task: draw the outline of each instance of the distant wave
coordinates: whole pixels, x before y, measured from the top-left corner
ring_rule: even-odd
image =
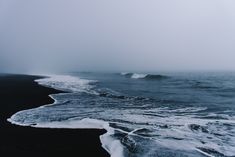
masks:
[[[138,79],[154,80],[157,80],[169,78],[169,76],[161,75],[150,74],[146,74],[132,73],[121,73],[121,75],[122,75],[129,78]]]

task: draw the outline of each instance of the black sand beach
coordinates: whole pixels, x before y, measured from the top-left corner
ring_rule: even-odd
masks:
[[[34,80],[41,77],[36,76],[18,75],[0,75],[0,99],[1,97],[0,106],[0,156],[3,157],[20,156],[24,157],[33,156],[33,157],[62,156],[71,157],[69,156],[86,157],[108,157],[109,155],[101,146],[99,138],[101,134],[105,133],[105,130],[91,129],[53,129],[35,128],[18,126],[10,124],[6,119],[18,111],[26,109],[34,108],[42,105],[47,104],[53,103],[53,100],[47,95],[54,93],[59,93],[60,91],[38,85]]]

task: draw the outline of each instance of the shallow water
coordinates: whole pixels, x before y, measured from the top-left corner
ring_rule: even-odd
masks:
[[[170,73],[151,75],[144,74],[122,73],[71,73],[68,75],[54,75],[46,79],[36,80],[39,84],[71,92],[61,94],[51,95],[56,101],[53,105],[48,105],[34,109],[19,112],[12,116],[9,121],[21,125],[29,125],[35,127],[70,128],[105,128],[108,132],[101,136],[101,141],[105,149],[114,157],[126,156],[131,157],[145,157],[158,156],[162,157],[175,156],[235,156],[235,73]]]

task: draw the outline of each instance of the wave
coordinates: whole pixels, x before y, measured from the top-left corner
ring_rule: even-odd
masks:
[[[122,75],[129,78],[138,79],[153,80],[159,80],[169,78],[169,76],[162,75],[150,74],[145,74],[131,73],[121,73],[121,75]]]
[[[82,79],[78,77],[75,77],[67,75],[47,75],[47,78],[46,78],[35,80],[37,83],[43,86],[44,86],[67,92],[83,92],[93,94],[99,94],[92,90],[94,86],[91,84],[96,82],[98,81],[92,80]]]

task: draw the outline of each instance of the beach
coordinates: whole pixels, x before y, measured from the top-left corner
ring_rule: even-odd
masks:
[[[34,80],[43,77],[39,76],[17,75],[8,75],[0,75],[0,96],[1,100],[0,109],[0,140],[1,138],[0,147],[0,152],[1,156],[45,156],[83,156],[87,157],[91,156],[102,157],[108,157],[109,155],[101,146],[99,136],[105,133],[107,131],[100,129],[56,129],[38,128],[19,126],[11,124],[6,120],[9,118],[15,113],[22,110],[34,108],[44,105],[53,103],[54,100],[49,97],[50,93],[51,95],[62,92],[51,88],[44,87],[37,84]]]

